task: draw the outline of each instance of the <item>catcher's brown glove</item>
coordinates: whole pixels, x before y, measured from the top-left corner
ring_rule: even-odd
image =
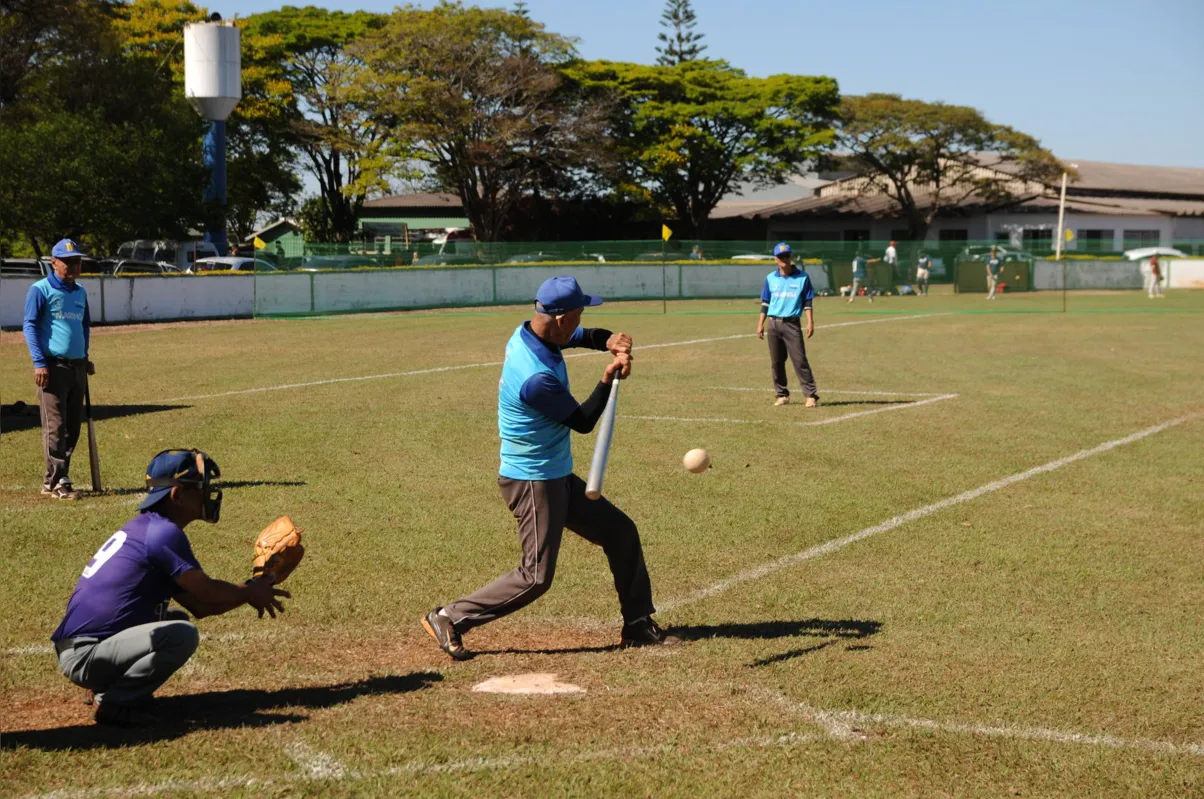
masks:
[[[253,575],[268,575],[275,584],[282,583],[292,572],[300,562],[305,551],[301,543],[301,529],[296,528],[290,516],[282,516],[267,526],[259,535],[254,546]]]

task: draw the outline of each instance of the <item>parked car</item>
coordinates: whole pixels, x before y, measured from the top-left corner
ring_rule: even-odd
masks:
[[[116,259],[131,259],[137,261],[161,263],[175,267],[177,271],[186,271],[199,258],[217,257],[220,255],[213,243],[201,241],[135,240],[126,242],[120,245],[116,254]]]
[[[449,265],[483,265],[485,262],[480,258],[471,254],[439,253],[421,257],[412,263],[416,266]]]
[[[751,253],[732,256],[731,260],[738,261],[769,262],[775,261],[775,257],[770,254],[763,254]]]
[[[1012,262],[1033,262],[1035,257],[1024,251],[1000,245],[995,245],[996,253],[1005,263]],[[958,260],[985,261],[989,259],[992,247],[988,245],[965,246],[959,253]]]
[[[582,252],[576,255],[566,255],[562,253],[550,253],[539,252],[535,253],[519,254],[511,257],[503,263],[508,264],[543,263],[557,262],[562,263],[566,261],[596,261],[605,264],[605,257],[599,254]]]
[[[133,259],[113,259],[111,274],[115,276],[128,276],[138,274],[155,274],[159,275],[172,274],[179,274],[181,270],[174,266],[156,262],[141,261]]]
[[[337,256],[306,256],[298,270],[308,272],[329,270],[363,268],[367,267],[372,268],[381,266],[375,260],[367,256],[355,255],[341,255]]]
[[[216,271],[275,272],[280,271],[275,265],[263,259],[231,256],[198,259],[193,266],[193,272]]]
[[[49,274],[47,263],[38,259],[20,258],[0,260],[0,276],[11,278],[22,278],[27,277],[40,278]]]

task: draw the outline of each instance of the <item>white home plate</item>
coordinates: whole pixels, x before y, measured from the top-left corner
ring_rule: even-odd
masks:
[[[584,692],[584,689],[572,684],[558,682],[554,673],[531,673],[491,678],[474,686],[472,690],[478,692],[513,694],[555,694]]]

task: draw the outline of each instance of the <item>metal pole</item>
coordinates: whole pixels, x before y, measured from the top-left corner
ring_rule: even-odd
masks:
[[[1062,311],[1066,312],[1066,267],[1061,257],[1062,251],[1064,216],[1064,210],[1067,182],[1067,174],[1064,170],[1062,177],[1058,218],[1057,229],[1055,233],[1056,237],[1055,250],[1055,260],[1059,261],[1061,265],[1062,277]]]

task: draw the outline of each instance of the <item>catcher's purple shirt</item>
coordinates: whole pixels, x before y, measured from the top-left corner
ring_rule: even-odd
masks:
[[[68,604],[65,617],[51,637],[52,641],[83,636],[104,638],[129,628],[159,620],[159,606],[181,591],[174,579],[188,570],[201,568],[182,528],[163,516],[151,510],[139,514],[105,542],[84,569]]]

